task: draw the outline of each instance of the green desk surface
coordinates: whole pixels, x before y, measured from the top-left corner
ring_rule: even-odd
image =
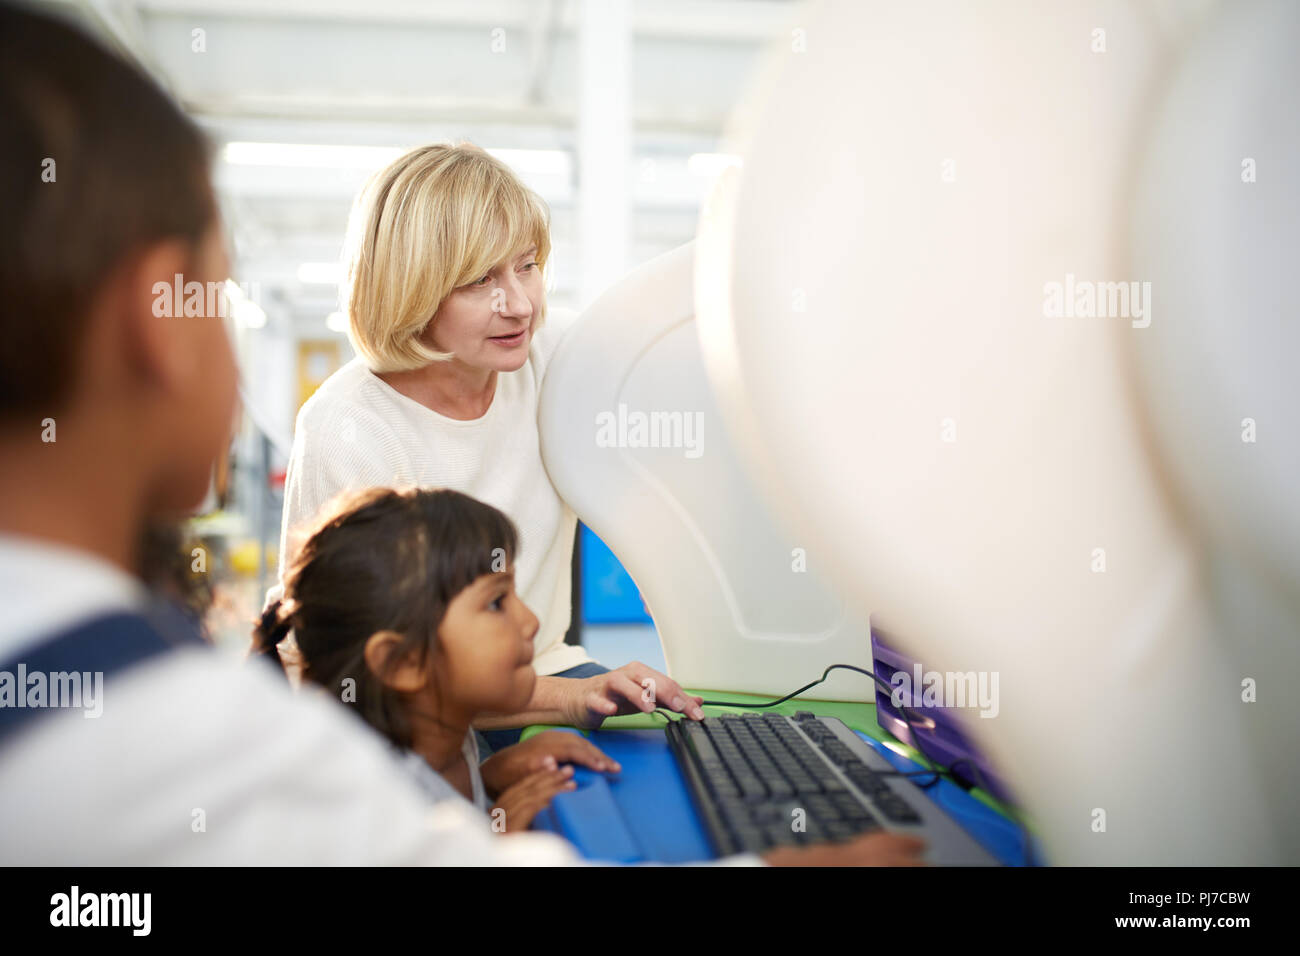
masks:
[[[883,730],[877,722],[875,703],[796,699],[761,710],[791,715],[800,710],[810,711],[820,716],[837,717],[852,729],[864,733],[924,768],[929,764],[913,747],[898,740]],[[668,718],[657,712],[653,714],[637,714],[607,718],[602,725],[601,730],[663,728]],[[691,694],[710,700],[729,700],[739,704],[763,702],[771,698],[730,692],[690,690]],[[1016,819],[1013,809],[979,787],[969,790],[970,794],[1009,819]],[[707,717],[721,714],[755,712],[750,707],[710,706],[704,708]],[[544,724],[525,728],[521,739],[526,739],[544,730],[553,728]],[[1032,832],[1033,826],[1027,820],[1023,822]]]

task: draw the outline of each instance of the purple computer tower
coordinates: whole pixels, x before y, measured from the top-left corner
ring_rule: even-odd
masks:
[[[900,671],[914,676],[919,662],[893,645],[894,638],[872,623],[873,670],[876,676],[876,701],[877,719],[880,727],[898,739],[915,747],[937,764],[951,769],[951,773],[969,786],[981,786],[998,799],[1015,804],[1014,797],[988,761],[961,730],[955,708],[922,705],[919,687],[913,694],[906,693],[906,686],[895,688],[894,675]],[[907,710],[907,717],[894,704],[892,697],[895,689]],[[978,777],[970,764],[978,766]]]

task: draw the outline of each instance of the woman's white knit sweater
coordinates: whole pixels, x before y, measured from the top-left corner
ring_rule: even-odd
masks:
[[[494,397],[488,412],[475,421],[447,418],[393,389],[356,358],[329,377],[300,409],[286,479],[279,568],[301,543],[303,530],[326,503],[341,492],[374,486],[452,488],[499,508],[514,522],[521,536],[515,564],[516,587],[521,598],[540,619],[533,664],[539,675],[551,675],[590,660],[580,647],[563,644],[571,617],[571,563],[577,517],[552,486],[541,460],[537,419],[540,389],[550,357],[575,314],[549,308],[545,324],[534,335],[525,364],[515,372],[499,372]],[[267,598],[278,597],[279,586]]]

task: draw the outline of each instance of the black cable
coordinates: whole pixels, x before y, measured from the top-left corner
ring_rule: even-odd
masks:
[[[763,704],[739,703],[706,700],[702,701],[702,705],[736,707],[748,709],[763,709],[775,706],[788,701],[808,690],[824,682],[828,677],[831,671],[837,669],[848,669],[872,678],[877,683],[881,682],[879,678],[870,671],[853,665],[841,664],[832,664],[824,670],[822,677],[778,699]]]
[[[960,784],[960,779],[955,773],[953,768],[963,763],[968,763],[974,772],[976,785],[986,793],[992,795],[978,765],[969,757],[960,758],[943,771],[935,770],[935,780],[922,787],[927,789],[938,781],[938,773],[942,772]],[[1012,807],[1008,804],[1012,821],[1020,831],[1023,855],[1023,864],[1029,867],[1031,860],[1030,832],[1021,819],[1017,808]],[[912,744],[920,755],[935,769],[936,762],[926,754],[920,742],[920,736],[912,722],[913,718],[909,713],[913,709],[906,705],[900,705],[899,710],[909,729]]]
[[[1019,808],[1012,804],[999,800],[1008,808],[1012,820],[1017,826],[1021,834],[1023,853],[1023,866],[1032,866],[1031,841],[1031,833],[1021,817]],[[969,757],[963,757],[953,763],[950,768],[963,763],[969,764],[974,773],[977,786],[992,796],[992,790],[988,787],[985,779],[977,763]]]
[[[972,774],[975,778],[974,786],[977,786],[983,789],[988,789],[984,787],[982,774],[977,764],[969,757],[962,757],[952,763],[948,768],[955,772],[955,768],[962,764],[966,764],[970,765]]]
[[[960,779],[953,769],[963,763],[969,764],[975,778],[976,785],[986,793],[993,795],[977,763],[969,757],[963,757],[954,762],[942,772],[960,784]],[[1024,866],[1030,866],[1031,854],[1030,834],[1027,827],[1021,819],[1017,808],[1007,804],[1012,822],[1015,823],[1021,834]],[[907,712],[912,709],[904,705],[900,707],[900,712],[908,726],[914,747],[933,766],[935,762],[924,751],[920,743],[920,737],[912,723],[912,719]]]
[[[924,789],[928,789],[937,783],[942,772],[955,779],[956,779],[950,768],[943,770],[936,769],[938,765],[925,751],[920,742],[920,736],[913,723],[913,719],[909,712],[913,709],[904,703],[899,706],[899,711],[908,727],[911,738],[910,743],[923,758],[928,770],[933,774],[934,779],[925,785],[917,784]]]
[[[918,771],[900,771],[896,770],[884,771],[872,771],[879,776],[893,776],[906,778],[917,777],[931,777],[932,779],[924,783],[916,783],[917,787],[924,790],[930,789],[943,777],[953,777],[943,768],[938,768],[933,770],[929,769]]]

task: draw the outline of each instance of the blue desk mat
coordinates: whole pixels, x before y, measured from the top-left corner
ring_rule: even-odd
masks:
[[[626,863],[639,862],[685,863],[715,858],[663,730],[590,731],[587,738],[623,767],[620,775],[605,775],[579,768],[575,770],[576,791],[558,795],[536,819],[532,828],[562,834],[587,859]],[[935,785],[918,790],[942,808],[1002,863],[1010,865],[1026,864],[1025,836],[1018,826],[947,779],[941,779]],[[920,771],[924,768],[860,732],[856,733],[900,771]]]

